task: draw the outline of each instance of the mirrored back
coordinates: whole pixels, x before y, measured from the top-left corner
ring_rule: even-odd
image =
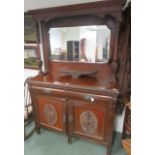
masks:
[[[93,25],[89,26],[84,26],[66,27],[54,28],[50,28],[48,34],[49,32],[50,50],[51,60],[64,61],[70,61],[96,63],[96,62],[105,63],[108,61],[109,57],[110,50],[110,46],[111,30],[105,25]]]

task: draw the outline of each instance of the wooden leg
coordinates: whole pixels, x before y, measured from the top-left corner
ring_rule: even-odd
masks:
[[[72,144],[72,138],[69,134],[68,137],[68,144]]]
[[[111,155],[111,146],[107,146],[106,155]]]
[[[38,126],[36,129],[37,134],[40,134],[40,128]]]
[[[40,129],[39,122],[38,124],[36,120],[35,122],[35,126],[37,135],[38,134],[40,134]]]

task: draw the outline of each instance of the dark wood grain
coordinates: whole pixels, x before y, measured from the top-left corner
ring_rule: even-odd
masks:
[[[119,57],[118,62],[119,66],[118,73],[118,85],[120,92],[120,103],[124,105],[128,102],[130,101],[131,89],[131,5],[129,5],[125,11],[124,9],[123,16],[123,21],[121,24],[119,38],[119,42],[118,47],[119,51],[118,56]]]
[[[69,143],[72,143],[72,137],[81,138],[103,144],[107,147],[107,155],[111,155],[111,148],[112,144],[114,119],[117,106],[118,97],[120,94],[118,74],[119,60],[118,46],[119,40],[120,23],[122,19],[121,11],[125,2],[124,0],[107,0],[98,2],[73,5],[28,11],[28,14],[31,14],[36,21],[41,24],[41,31],[43,44],[44,60],[46,74],[40,74],[35,77],[28,80],[30,90],[34,108],[35,117],[35,121],[38,131],[41,127],[67,134]],[[93,63],[71,62],[50,61],[48,30],[52,27],[77,26],[80,25],[96,25],[107,25],[111,30],[110,57],[107,63]],[[45,121],[43,110],[47,103],[53,106],[54,106],[58,117],[58,122],[51,127],[46,120]],[[73,78],[72,75],[66,74],[65,75],[60,72],[62,69],[74,72],[89,73],[94,71],[97,73],[91,76],[86,75]]]

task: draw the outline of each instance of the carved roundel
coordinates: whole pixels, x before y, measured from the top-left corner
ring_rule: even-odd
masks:
[[[91,134],[95,132],[98,126],[98,121],[96,116],[93,112],[89,111],[85,111],[81,113],[80,116],[80,124],[83,131],[88,134]]]
[[[57,121],[57,114],[54,106],[50,104],[46,104],[44,107],[44,116],[49,125],[55,125]]]

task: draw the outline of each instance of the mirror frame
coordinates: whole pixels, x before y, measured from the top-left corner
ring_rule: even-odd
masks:
[[[47,48],[48,53],[48,60],[51,61],[56,61],[49,58],[50,56],[50,47],[49,36],[48,32],[50,28],[57,28],[66,27],[79,26],[83,26],[100,25],[106,25],[111,31],[110,41],[109,58],[106,63],[110,63],[112,60],[112,58],[114,50],[114,42],[116,35],[116,24],[115,20],[112,16],[108,15],[107,15],[103,17],[95,16],[80,16],[72,17],[53,19],[46,22],[44,22],[46,30],[46,34],[48,35],[48,40],[46,42],[48,49]],[[57,61],[59,62],[63,62],[72,63],[72,61]],[[89,64],[91,62],[73,62],[76,63],[87,63]],[[98,63],[99,62],[94,62],[94,64]],[[103,64],[105,64],[104,62]]]
[[[31,10],[26,13],[31,14],[38,24],[40,29],[42,42],[43,46],[44,57],[45,71],[49,71],[51,60],[50,62],[48,58],[49,56],[49,46],[48,29],[52,27],[76,26],[83,25],[107,25],[111,30],[111,43],[109,60],[107,64],[111,66],[112,70],[117,73],[118,63],[118,39],[119,33],[120,23],[122,20],[122,9],[125,4],[125,0],[106,0],[102,1],[86,3],[61,6],[51,8],[47,8],[35,10]],[[70,63],[72,62],[67,62]]]

